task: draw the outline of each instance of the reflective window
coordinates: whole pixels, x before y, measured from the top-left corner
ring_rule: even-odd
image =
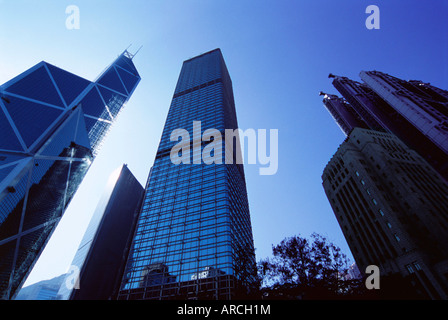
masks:
[[[51,65],[47,63],[47,66],[59,90],[67,105],[68,106],[86,89],[91,82],[78,76],[64,70]]]
[[[25,75],[21,80],[14,83],[5,89],[8,92],[50,104],[61,107],[65,106],[64,105],[43,63],[42,66],[31,72]]]
[[[47,106],[11,96],[7,96],[11,103],[7,103],[5,106],[26,145],[29,147],[53,124],[58,117],[62,114],[63,110]]]
[[[96,87],[93,87],[89,92],[82,100],[80,104],[85,114],[102,119],[111,120],[108,110],[105,108],[105,104],[102,99]]]
[[[213,164],[186,164],[174,165],[170,159],[170,150],[177,143],[170,141],[171,131],[181,128],[187,130],[193,140],[193,130],[197,130],[200,135],[207,129],[216,129],[223,132],[225,128],[236,128],[236,117],[228,99],[224,99],[224,91],[232,89],[224,87],[226,82],[221,80],[223,67],[220,54],[213,53],[202,58],[184,63],[174,98],[171,104],[149,183],[147,187],[143,206],[122,286],[120,299],[146,299],[174,297],[190,297],[204,296],[229,298],[233,291],[236,279],[245,280],[239,271],[255,261],[248,205],[245,189],[244,177],[237,165]],[[190,163],[193,163],[194,157],[201,155],[206,144],[202,143],[190,151]],[[201,121],[201,126],[193,127],[193,121]]]
[[[3,111],[3,110],[0,109],[0,149],[6,150],[23,151],[23,149],[16,135],[6,117]]]
[[[122,81],[118,75],[114,67],[112,67],[107,71],[106,71],[98,81],[98,83],[120,93],[125,95],[127,94],[122,82]]]

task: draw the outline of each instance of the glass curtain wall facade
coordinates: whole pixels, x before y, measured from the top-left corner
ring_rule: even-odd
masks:
[[[132,61],[132,55],[125,51],[93,82],[87,80],[43,61],[6,83],[0,86],[0,299],[11,299],[23,283],[43,249],[99,150],[103,138],[140,81],[140,77]]]
[[[183,128],[191,134],[195,129],[201,135],[208,129],[217,129],[224,137],[224,130],[238,128],[231,81],[221,51],[217,49],[184,62],[169,111],[154,164],[149,177],[142,209],[127,264],[119,299],[230,299],[236,296],[241,288],[245,293],[254,281],[255,258],[243,164],[224,164],[224,146],[213,151],[223,159],[222,164],[206,164],[199,159],[207,144],[204,140],[192,145],[189,164],[173,164],[170,158],[171,149],[178,142],[169,140],[173,130]]]

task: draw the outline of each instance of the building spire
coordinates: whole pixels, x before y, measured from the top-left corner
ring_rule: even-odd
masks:
[[[131,44],[124,50],[123,55],[124,55],[128,58],[132,60],[137,54],[143,46],[143,45],[139,47],[137,51],[133,54],[128,51],[128,49],[133,45]]]

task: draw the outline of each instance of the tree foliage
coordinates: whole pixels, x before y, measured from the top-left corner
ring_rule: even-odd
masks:
[[[319,234],[313,233],[310,240],[299,236],[286,238],[279,244],[273,247],[273,257],[262,260],[258,263],[258,270],[264,294],[271,297],[296,298],[323,298],[332,298],[352,296],[358,294],[362,287],[361,279],[351,279],[347,277],[351,262],[341,249]]]

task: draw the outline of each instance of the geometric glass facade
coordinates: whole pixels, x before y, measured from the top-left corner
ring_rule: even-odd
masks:
[[[255,256],[243,164],[210,163],[201,162],[201,154],[207,150],[208,139],[200,138],[207,129],[216,129],[223,137],[225,129],[238,129],[231,81],[221,51],[216,49],[184,62],[173,97],[154,163],[149,176],[142,208],[127,263],[119,298],[124,300],[141,299],[233,299],[242,289],[245,293],[254,281]],[[191,136],[192,145],[188,145],[190,163],[173,164],[170,157],[171,149],[179,142],[170,140],[171,133],[176,129],[185,129]],[[223,144],[209,153],[223,159],[225,154]]]
[[[125,103],[129,99],[141,79],[132,61],[132,56],[126,50],[105,70],[94,83],[45,62],[41,62],[0,87],[0,299],[12,299],[25,280],[42,251],[99,150],[102,140]]]

